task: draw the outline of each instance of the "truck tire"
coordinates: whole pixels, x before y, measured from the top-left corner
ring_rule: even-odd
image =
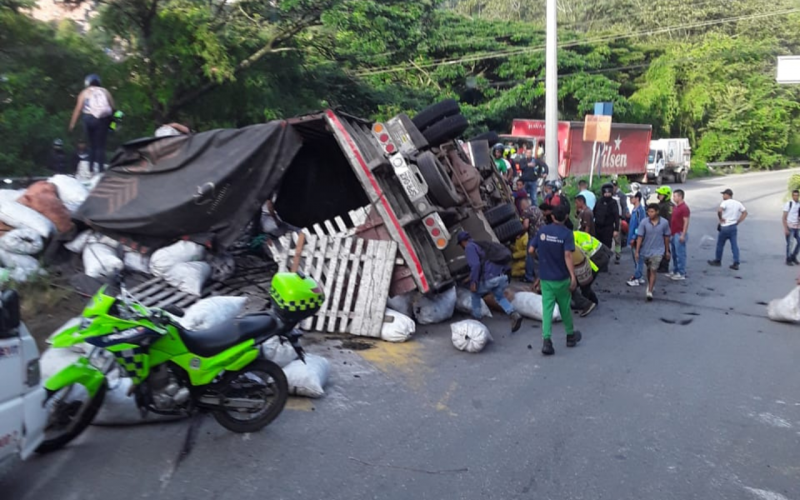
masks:
[[[460,105],[453,99],[447,99],[426,108],[414,116],[412,121],[417,128],[422,131],[438,122],[444,118],[451,116],[460,114]]]
[[[661,186],[663,183],[663,172],[659,172],[656,176],[655,178],[655,182],[657,186]]]
[[[423,135],[432,147],[437,147],[442,144],[458,137],[469,127],[469,122],[465,116],[458,114],[443,119],[422,131]]]
[[[688,176],[688,172],[684,169],[679,173],[675,174],[675,182],[681,184],[682,184],[686,182]]]
[[[517,237],[524,233],[525,231],[521,221],[517,217],[493,228],[496,236],[501,243],[509,243],[515,241]]]
[[[498,134],[492,131],[488,131],[472,138],[467,142],[479,141],[483,140],[488,142],[490,147],[500,142],[500,138]]]
[[[463,201],[441,163],[433,153],[427,151],[420,154],[417,158],[417,165],[425,181],[428,185],[429,193],[437,204],[444,208],[451,208],[460,205]]]
[[[517,216],[516,208],[513,204],[507,203],[506,204],[500,205],[484,211],[483,214],[490,226],[496,227]]]

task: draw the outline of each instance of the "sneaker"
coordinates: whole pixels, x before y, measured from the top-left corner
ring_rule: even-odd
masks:
[[[721,262],[717,260],[710,260],[709,259],[708,264],[714,267],[719,267],[721,266]]]
[[[552,340],[548,338],[543,340],[543,345],[541,350],[542,354],[547,356],[555,354],[555,351],[552,342]]]
[[[682,281],[686,279],[687,278],[683,275],[679,274],[673,274],[671,277],[672,280],[677,281]]]
[[[576,330],[575,330],[572,335],[567,335],[566,342],[567,347],[571,348],[576,346],[581,340],[582,339],[582,335],[580,331]]]
[[[615,264],[618,265],[620,264],[620,260],[621,258],[619,254],[617,254],[615,258]]]
[[[735,263],[730,266],[730,269],[735,270],[739,270],[739,263]]]
[[[795,265],[793,260],[787,258],[785,262],[787,266],[793,266]]]
[[[640,281],[634,278],[633,278],[628,281],[625,283],[629,286],[633,287],[640,286]]]
[[[645,285],[647,283],[645,279],[646,278],[640,278],[639,280],[639,284],[641,285]]]
[[[794,264],[796,265],[800,265],[800,260],[799,262],[797,256],[793,256],[791,259]]]
[[[651,302],[653,299],[653,295],[652,291],[648,290],[646,293],[646,301]]]
[[[597,305],[596,303],[591,302],[589,306],[578,314],[581,317],[585,317],[587,316],[596,309]]]
[[[511,314],[511,331],[512,333],[516,332],[520,329],[522,322],[522,316],[517,312],[515,312]]]

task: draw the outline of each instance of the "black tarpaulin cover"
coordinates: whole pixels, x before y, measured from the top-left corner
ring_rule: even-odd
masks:
[[[276,191],[285,172],[302,145],[302,137],[282,120],[238,129],[222,129],[185,136],[144,139],[125,144],[116,152],[109,169],[76,214],[75,218],[114,238],[133,242],[143,250],[156,248],[187,237],[223,248],[234,242],[247,224],[259,211],[262,204]]]

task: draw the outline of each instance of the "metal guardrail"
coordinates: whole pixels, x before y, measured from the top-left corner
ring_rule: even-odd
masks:
[[[712,162],[706,163],[707,167],[711,168],[722,167],[732,167],[737,166],[750,167],[753,163],[749,161],[728,161],[726,162]]]

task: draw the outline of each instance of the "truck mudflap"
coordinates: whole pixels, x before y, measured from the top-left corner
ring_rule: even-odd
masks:
[[[431,283],[425,270],[422,259],[412,242],[412,238],[407,231],[391,204],[392,194],[384,191],[356,142],[345,123],[331,110],[326,110],[325,117],[339,145],[354,167],[355,172],[366,192],[372,204],[386,223],[386,228],[390,235],[398,244],[398,249],[412,273],[412,277],[418,288],[423,293],[428,293],[442,287],[444,283]],[[420,249],[426,250],[423,244]],[[426,255],[425,258],[436,257]],[[440,255],[438,260],[444,260]],[[448,275],[448,281],[452,282]],[[429,238],[426,233],[424,237]],[[430,248],[435,251],[434,247]]]

